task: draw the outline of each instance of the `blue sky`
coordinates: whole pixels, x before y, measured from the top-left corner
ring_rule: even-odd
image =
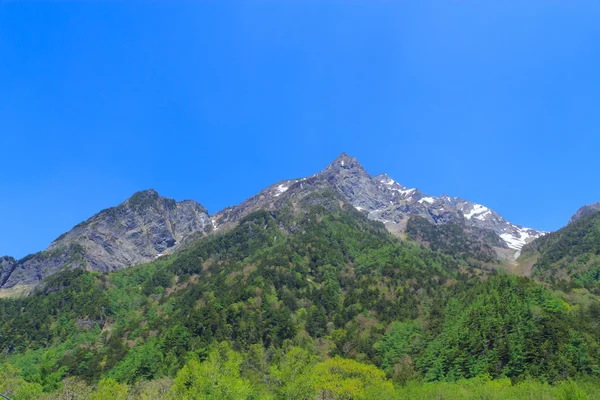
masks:
[[[239,2],[81,2],[0,2],[0,253],[19,257],[43,249],[58,235],[102,209],[119,203],[136,191],[152,187],[169,198],[198,200],[212,212],[239,202],[277,180],[314,174],[343,151],[357,157],[371,174],[386,172],[403,184],[433,195],[450,194],[488,205],[513,222],[549,231],[561,227],[579,206],[600,200],[599,169],[600,127],[600,3],[553,1],[258,1]]]

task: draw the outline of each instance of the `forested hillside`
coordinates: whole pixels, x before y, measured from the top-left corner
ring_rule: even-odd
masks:
[[[600,367],[600,305],[594,295],[581,293],[575,296],[550,290],[529,279],[498,274],[479,265],[471,244],[459,231],[461,251],[453,253],[441,245],[432,249],[410,240],[402,241],[390,235],[381,222],[371,221],[331,191],[315,192],[274,212],[258,211],[244,217],[236,228],[203,239],[173,255],[159,258],[155,262],[108,274],[67,269],[48,278],[28,297],[0,300],[0,391],[17,399],[54,398],[124,399],[129,398],[249,399],[268,398],[295,399],[446,398],[600,398],[595,379]],[[443,234],[454,235],[452,228]]]
[[[562,229],[544,236],[524,247],[523,252],[524,257],[533,255],[539,257],[537,261],[533,266],[533,276],[546,282],[574,287],[585,287],[595,290],[600,289],[600,212],[596,211],[587,214],[577,219],[573,218],[571,223]]]

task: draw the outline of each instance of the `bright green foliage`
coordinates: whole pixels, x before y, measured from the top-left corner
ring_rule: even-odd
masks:
[[[255,391],[251,383],[246,379],[240,377],[240,368],[242,361],[241,355],[231,350],[227,344],[223,343],[211,351],[207,360],[202,362],[193,359],[187,363],[177,375],[172,390],[173,395],[179,399],[223,399],[240,400],[253,398]]]
[[[423,383],[413,382],[403,387],[397,387],[395,399],[402,400],[437,400],[441,399],[448,400],[521,400],[525,399],[532,400],[594,400],[600,398],[600,387],[596,381],[565,381],[553,386],[533,380],[525,380],[513,385],[508,378],[492,380],[486,375],[467,380],[461,380],[454,383],[437,382]]]
[[[394,390],[392,383],[387,381],[384,372],[371,365],[362,364],[353,360],[336,357],[317,364],[315,368],[315,386],[318,397],[326,399],[369,399],[371,394],[378,394],[381,398],[392,397]]]
[[[316,394],[315,379],[315,372],[314,368],[318,358],[307,351],[298,347],[293,347],[282,355],[278,363],[270,368],[270,375],[273,392],[280,398],[292,400],[297,400],[313,398]]]
[[[100,380],[95,391],[90,395],[89,400],[127,400],[128,388],[125,384],[120,384],[111,378]]]
[[[27,382],[21,377],[19,371],[9,365],[0,365],[0,393],[16,398],[26,400],[38,398],[42,393],[42,388],[40,384]]]

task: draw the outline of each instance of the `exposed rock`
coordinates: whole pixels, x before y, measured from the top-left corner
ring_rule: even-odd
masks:
[[[16,264],[16,260],[13,257],[5,256],[0,258],[0,288],[3,285],[12,273]]]
[[[384,222],[389,230],[395,233],[402,233],[410,216],[419,216],[434,224],[454,224],[468,228],[482,237],[491,235],[492,239],[488,238],[488,242],[495,242],[496,247],[518,250],[525,244],[544,234],[543,232],[513,224],[507,221],[494,211],[484,206],[455,197],[444,195],[437,197],[425,195],[415,188],[407,188],[394,180],[385,173],[372,177],[355,158],[343,153],[319,173],[308,178],[285,181],[269,187],[237,206],[228,208],[216,214],[213,219],[215,227],[231,226],[244,216],[258,209],[273,210],[284,204],[292,196],[318,189],[330,188],[338,192],[358,210],[366,213],[370,219]]]
[[[582,207],[570,218],[569,223],[570,224],[575,222],[581,218],[591,214],[595,212],[600,211],[600,202],[599,202],[588,205],[586,205]]]
[[[89,330],[95,327],[96,323],[88,318],[84,318],[77,318],[76,320],[76,324],[79,329],[82,329]]]
[[[81,267],[96,271],[108,272],[151,261],[160,255],[170,253],[179,247],[184,238],[196,232],[205,234],[213,230],[207,211],[199,204],[190,200],[180,202],[159,196],[155,190],[146,190],[135,194],[119,206],[104,210],[57,238],[46,251],[28,256],[18,262],[0,287],[8,288],[18,284],[33,284],[63,267]]]

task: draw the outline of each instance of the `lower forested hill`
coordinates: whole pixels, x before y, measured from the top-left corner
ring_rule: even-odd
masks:
[[[600,283],[600,212],[592,212],[574,220],[567,226],[555,232],[545,235],[523,248],[523,257],[534,255],[539,259],[533,266],[533,277],[550,283],[569,282],[573,285],[597,288]]]
[[[498,275],[477,265],[472,258],[432,249],[411,241],[400,241],[389,234],[382,223],[371,221],[330,191],[312,193],[276,212],[257,211],[243,218],[235,229],[203,239],[180,252],[148,264],[108,274],[67,269],[48,278],[33,294],[25,298],[0,300],[0,392],[8,392],[18,399],[39,398],[100,398],[246,399],[269,398],[293,399],[424,398],[468,398],[469,393],[496,393],[499,386],[519,399],[522,393],[597,393],[594,385],[585,383],[599,371],[600,343],[600,306],[595,298],[582,304],[567,301],[529,279]],[[463,382],[452,386],[444,382]]]

